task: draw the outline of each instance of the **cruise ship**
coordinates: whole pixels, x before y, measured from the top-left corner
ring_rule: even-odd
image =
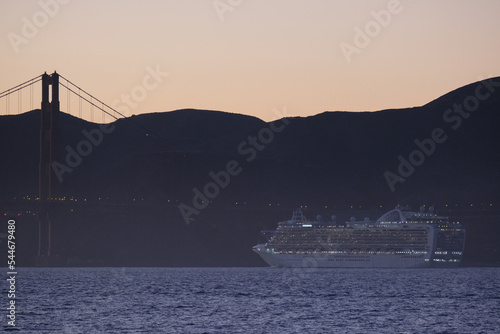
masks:
[[[386,213],[374,222],[368,218],[358,222],[354,217],[344,224],[337,224],[335,215],[328,221],[323,221],[319,215],[316,221],[309,221],[304,215],[302,209],[297,209],[290,220],[278,223],[278,228],[274,231],[262,231],[262,235],[267,238],[267,242],[256,245],[253,249],[268,265],[276,267],[341,267],[408,268],[431,267],[458,267],[462,261],[465,243],[465,230],[459,222],[449,222],[448,217],[437,215],[433,207],[428,208],[421,207],[419,212],[414,212],[407,209],[397,208]]]

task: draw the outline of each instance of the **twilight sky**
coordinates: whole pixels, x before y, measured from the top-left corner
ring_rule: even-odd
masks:
[[[484,78],[500,75],[500,1],[496,0],[273,0],[43,0],[37,1],[2,0],[0,6],[1,36],[0,41],[1,61],[0,92],[46,71],[50,74],[55,70],[108,104],[113,104],[128,116],[139,113],[190,108],[209,109],[253,115],[267,121],[282,117],[275,110],[295,116],[306,116],[328,111],[369,111],[422,105],[453,89]],[[61,110],[67,110],[66,93],[61,89]],[[70,108],[72,114],[78,113],[76,99],[72,97]],[[90,120],[90,111],[84,107],[83,116]],[[1,114],[5,114],[5,102],[0,107]]]

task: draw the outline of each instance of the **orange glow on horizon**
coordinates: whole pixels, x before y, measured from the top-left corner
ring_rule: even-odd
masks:
[[[50,74],[55,70],[108,104],[122,107],[126,115],[190,108],[216,110],[252,115],[267,121],[277,119],[276,110],[285,110],[290,116],[308,116],[327,111],[370,111],[423,105],[456,88],[481,79],[500,75],[500,44],[495,42],[500,33],[500,2],[491,0],[426,2],[386,0],[368,1],[272,1],[243,1],[224,11],[214,5],[215,1],[178,0],[172,1],[71,1],[54,0],[43,2],[54,4],[45,8],[37,1],[6,1],[0,13],[3,24],[1,33],[2,71],[0,90],[7,89],[46,71]],[[67,104],[65,90],[61,89],[61,111],[68,105],[75,116],[79,113],[75,98]],[[150,72],[151,68],[167,74],[155,78]],[[83,118],[90,119],[90,110],[82,110]],[[5,115],[4,102],[0,107],[0,114]]]

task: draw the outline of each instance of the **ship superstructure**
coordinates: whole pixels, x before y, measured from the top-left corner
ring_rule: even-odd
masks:
[[[457,222],[449,222],[448,217],[437,215],[432,207],[427,210],[422,206],[420,213],[397,208],[388,212],[375,221],[366,218],[360,222],[353,218],[344,224],[337,224],[335,215],[327,223],[321,220],[309,221],[304,215],[301,209],[296,210],[290,220],[278,223],[278,228],[272,233],[263,231],[268,237],[268,241],[254,246],[253,250],[258,254],[271,266],[290,267],[386,267],[392,268],[457,266],[461,263],[465,244],[465,229]]]

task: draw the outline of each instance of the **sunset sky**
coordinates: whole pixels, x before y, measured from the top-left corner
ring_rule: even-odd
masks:
[[[500,0],[400,0],[364,1],[342,0],[167,0],[163,1],[51,0],[30,1],[2,0],[0,4],[1,36],[0,43],[1,61],[0,92],[46,71],[50,74],[55,70],[108,104],[119,106],[126,115],[190,108],[218,110],[256,116],[267,121],[281,117],[273,109],[294,116],[306,116],[328,111],[369,111],[422,105],[453,89],[481,79],[500,75]],[[5,114],[5,101],[0,106],[1,115]],[[127,105],[123,95],[133,96]],[[152,71],[162,72],[155,78],[150,75]],[[66,104],[61,100],[61,109],[65,111]],[[89,113],[84,109],[84,117],[89,119]],[[76,113],[73,103],[71,113]]]

